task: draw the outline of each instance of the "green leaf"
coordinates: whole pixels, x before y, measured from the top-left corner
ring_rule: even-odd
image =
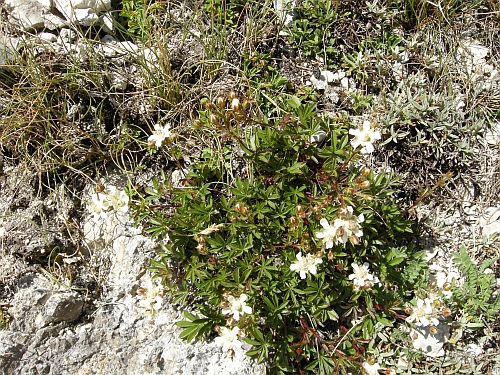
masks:
[[[301,106],[301,102],[299,98],[295,96],[291,96],[289,100],[288,99],[287,104],[291,107],[295,109],[299,108]]]

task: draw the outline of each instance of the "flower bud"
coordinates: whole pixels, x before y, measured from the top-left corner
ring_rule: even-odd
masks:
[[[447,291],[451,290],[451,283],[447,282],[446,281],[443,285],[443,290]]]
[[[432,325],[429,329],[429,331],[432,335],[436,335],[439,331],[437,327],[433,326]]]
[[[221,97],[217,97],[216,102],[216,106],[221,109],[224,108],[226,102],[225,98]]]
[[[355,179],[355,183],[359,185],[360,184],[366,180],[367,179],[363,176],[357,176]]]
[[[295,216],[291,216],[289,220],[291,225],[293,225],[297,223],[297,218]]]
[[[332,251],[330,250],[327,256],[329,261],[332,261],[334,259],[334,255]]]
[[[103,185],[99,183],[97,183],[95,187],[95,189],[98,193],[102,193],[105,189],[104,185]]]
[[[164,297],[165,294],[165,290],[164,289],[160,289],[157,293],[158,296],[160,297]]]
[[[244,99],[242,103],[242,108],[246,110],[247,109],[249,108],[250,104],[250,102],[246,99]]]
[[[407,315],[411,315],[413,311],[411,307],[407,306],[409,307],[404,308],[406,309],[404,310]]]
[[[235,325],[236,322],[234,318],[233,317],[229,317],[226,321],[228,326],[229,324],[230,326]]]
[[[353,246],[359,245],[360,243],[360,239],[355,235],[351,235],[349,238],[349,240]]]
[[[201,128],[203,125],[203,121],[200,119],[198,118],[193,121],[193,126],[197,128]]]
[[[245,329],[240,329],[238,333],[238,337],[240,338],[244,338],[246,337],[246,333]]]
[[[242,109],[241,108],[240,102],[238,98],[233,98],[231,104],[231,109],[236,112],[238,112]]]
[[[217,125],[219,124],[218,119],[218,118],[215,114],[211,113],[213,114],[210,114],[209,119],[212,124]]]
[[[370,187],[370,181],[366,180],[359,184],[359,185],[362,189],[366,189]]]
[[[363,167],[361,171],[361,175],[365,177],[368,177],[371,172],[371,169],[367,167]]]
[[[430,289],[435,289],[437,286],[437,282],[434,281],[430,283]]]
[[[139,295],[143,295],[146,291],[146,289],[141,287],[139,287],[136,292],[138,296]]]
[[[231,91],[229,95],[230,100],[231,99],[234,99],[238,97],[237,93],[233,91]]]
[[[448,317],[452,315],[452,312],[450,308],[448,307],[443,307],[441,311],[441,313],[444,317]]]

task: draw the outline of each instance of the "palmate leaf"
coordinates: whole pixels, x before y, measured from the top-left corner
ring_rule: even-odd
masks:
[[[195,339],[201,339],[203,336],[211,331],[213,323],[210,319],[206,318],[201,318],[196,315],[190,313],[185,310],[184,315],[188,320],[180,321],[176,323],[177,326],[184,329],[178,337],[183,338],[189,342]]]

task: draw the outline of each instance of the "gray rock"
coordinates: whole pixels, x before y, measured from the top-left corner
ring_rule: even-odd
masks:
[[[6,330],[0,330],[0,374],[14,374],[24,354],[30,335],[25,333],[8,331]]]
[[[70,322],[76,320],[82,312],[83,304],[83,300],[76,292],[70,291],[55,291],[52,282],[44,277],[35,274],[27,277],[25,281],[27,285],[19,290],[15,295],[11,303],[12,307],[8,311],[13,320],[12,325],[22,331],[29,333],[53,323],[62,322]]]
[[[257,364],[244,353],[251,348],[244,342],[242,348],[235,349],[235,358],[229,358],[211,338],[190,344],[179,338],[181,330],[175,323],[183,318],[183,310],[193,311],[190,306],[177,306],[170,304],[167,297],[163,297],[162,287],[152,281],[147,269],[155,255],[156,243],[142,234],[141,228],[135,228],[126,213],[110,213],[105,217],[84,219],[84,233],[86,237],[88,253],[79,255],[92,264],[98,264],[103,291],[94,302],[97,308],[83,312],[86,323],[77,323],[84,307],[82,296],[69,289],[62,289],[46,277],[33,272],[19,280],[9,311],[12,321],[8,331],[0,331],[0,367],[6,374],[91,375],[137,374],[164,375],[184,374],[197,375],[259,375],[265,373],[265,367]],[[124,186],[120,182],[115,181],[116,186]],[[141,292],[146,286],[148,293]]]
[[[42,311],[41,318],[45,325],[57,322],[71,322],[78,319],[82,311],[84,303],[80,296],[75,292],[65,292],[61,293],[52,294],[46,302]]]
[[[111,0],[54,0],[54,7],[63,14],[67,19],[76,24],[87,26],[90,26],[96,23],[100,18],[99,13],[111,10]]]
[[[65,20],[59,17],[51,12],[52,6],[51,0],[6,0],[5,3],[7,11],[9,15],[9,19],[22,26],[26,30],[35,29],[39,29],[46,27],[53,29],[59,27],[65,23]]]

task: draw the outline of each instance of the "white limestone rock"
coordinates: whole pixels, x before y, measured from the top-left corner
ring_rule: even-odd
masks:
[[[111,10],[111,0],[54,0],[54,7],[69,20],[77,24],[87,26],[91,26],[99,20],[101,12],[106,12]]]
[[[62,26],[67,22],[65,20],[52,12],[52,7],[53,5],[51,0],[5,0],[5,8],[8,14],[9,20],[22,26],[25,30],[40,29],[45,27],[53,30]]]
[[[57,40],[57,36],[55,34],[47,32],[44,32],[37,34],[37,36],[41,41],[51,43],[56,41]]]
[[[36,275],[31,275],[25,278],[25,282],[20,283],[20,288],[14,297],[9,312],[14,321],[13,326],[24,332],[29,333],[53,323],[61,322],[65,321],[70,322],[75,320],[80,316],[83,306],[83,301],[78,293],[64,288],[60,289],[56,288],[51,281],[44,277]]]

